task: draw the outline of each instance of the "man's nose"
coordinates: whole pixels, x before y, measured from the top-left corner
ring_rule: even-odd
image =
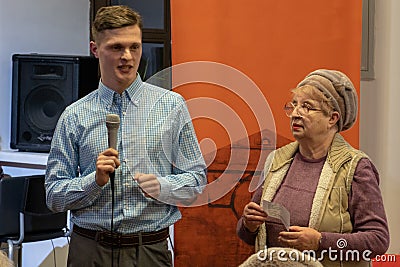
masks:
[[[125,60],[129,60],[132,59],[131,50],[129,48],[125,48],[127,49],[122,50],[121,59]]]

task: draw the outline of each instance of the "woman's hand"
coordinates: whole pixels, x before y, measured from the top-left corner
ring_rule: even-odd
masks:
[[[301,251],[306,250],[314,250],[314,251],[318,250],[320,242],[322,236],[321,233],[312,228],[307,227],[291,226],[289,228],[289,232],[283,231],[285,232],[280,232],[278,239],[283,245],[283,246],[297,249]]]
[[[267,215],[263,210],[262,207],[254,202],[250,202],[245,206],[242,217],[243,217],[243,223],[246,228],[251,232],[255,232],[261,224],[265,222],[268,216]]]

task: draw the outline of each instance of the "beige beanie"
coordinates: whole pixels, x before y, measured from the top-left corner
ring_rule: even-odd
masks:
[[[340,112],[340,117],[338,124],[339,132],[351,128],[356,121],[358,109],[358,104],[357,93],[351,80],[342,72],[335,70],[320,69],[312,72],[306,76],[307,77],[296,86],[299,87],[306,85],[310,85],[315,87],[323,93],[328,99],[332,100],[332,103],[336,111]]]

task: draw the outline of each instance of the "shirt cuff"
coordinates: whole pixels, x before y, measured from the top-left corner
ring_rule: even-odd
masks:
[[[170,198],[171,194],[172,187],[171,183],[169,183],[167,179],[163,177],[157,177],[158,180],[160,184],[160,194],[158,198],[157,199],[162,202],[167,203],[169,203]]]
[[[95,176],[95,172],[92,173],[86,176],[81,177],[81,186],[83,190],[83,191],[87,193],[87,195],[93,195],[95,199],[96,197],[97,199],[98,194],[100,194],[102,190],[102,187],[97,184],[96,181]]]

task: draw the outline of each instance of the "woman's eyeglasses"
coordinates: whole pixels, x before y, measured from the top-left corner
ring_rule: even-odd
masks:
[[[312,111],[316,111],[322,112],[322,110],[317,108],[312,107],[311,105],[307,103],[303,103],[300,105],[296,104],[298,103],[289,102],[285,104],[284,109],[285,112],[288,117],[291,117],[294,110],[297,108],[297,111],[298,115],[303,116],[307,115]]]

